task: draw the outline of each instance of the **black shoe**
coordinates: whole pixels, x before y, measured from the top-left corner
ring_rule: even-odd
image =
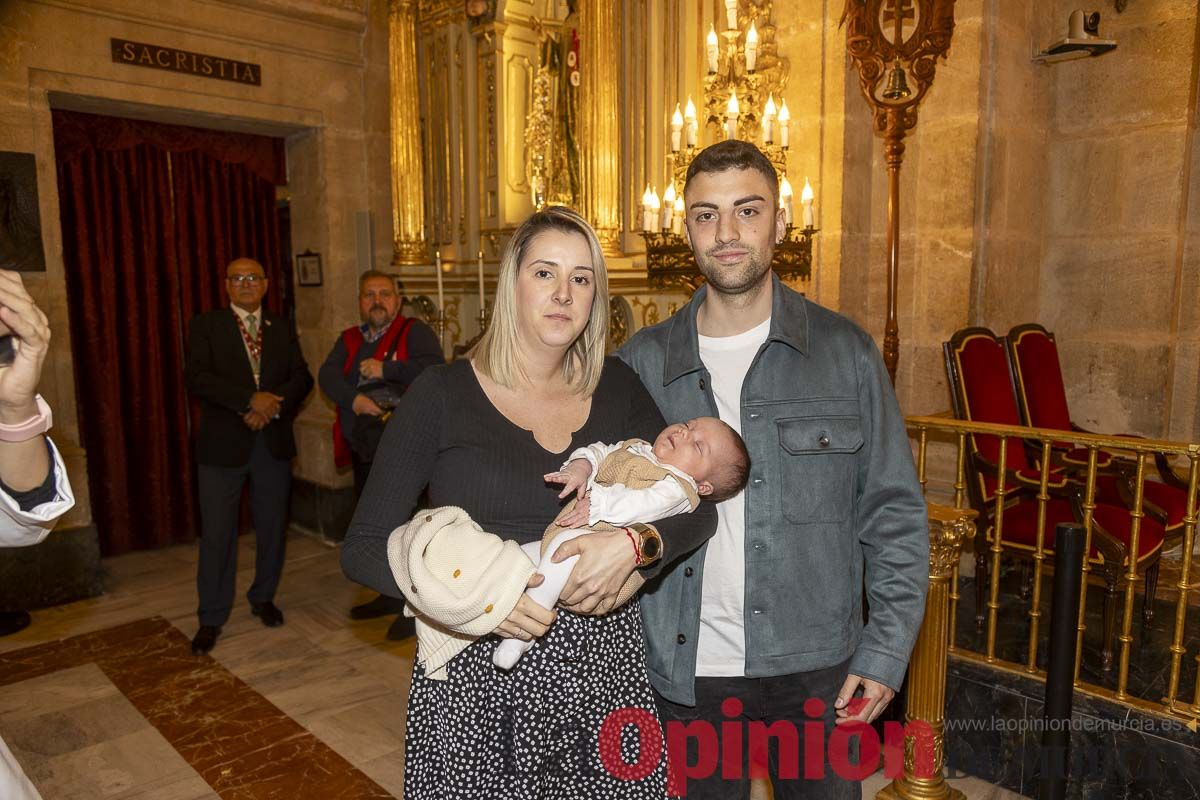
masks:
[[[221,626],[201,625],[191,642],[191,650],[194,655],[204,655],[209,653],[214,647],[217,639],[221,632]]]
[[[371,601],[352,607],[350,611],[350,618],[357,620],[366,620],[388,615],[402,613],[405,601],[380,594]]]
[[[282,613],[271,601],[261,603],[251,603],[251,611],[253,615],[258,616],[266,627],[277,627],[283,625],[284,621]]]
[[[0,611],[0,637],[9,635],[17,632],[29,626],[31,619],[29,614],[24,611]]]
[[[393,641],[399,641],[411,637],[415,635],[415,618],[405,616],[402,614],[393,621],[387,632],[386,639]]]

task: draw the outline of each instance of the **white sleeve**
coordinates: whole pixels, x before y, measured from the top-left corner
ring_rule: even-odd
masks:
[[[0,489],[0,547],[14,547],[34,545],[43,541],[60,517],[73,507],[75,501],[61,455],[52,441],[48,440],[52,456],[52,469],[55,475],[56,495],[54,499],[25,512],[12,496]]]
[[[572,452],[562,466],[563,470],[572,461],[579,459],[587,460],[591,464],[593,480],[599,465],[603,459],[620,448],[620,444],[606,444],[598,442],[588,446],[579,448]]]
[[[602,521],[617,527],[629,525],[636,522],[649,523],[677,514],[693,511],[689,497],[679,482],[670,476],[645,489],[632,489],[622,484],[614,484],[607,486],[596,484],[591,487],[589,526]]]

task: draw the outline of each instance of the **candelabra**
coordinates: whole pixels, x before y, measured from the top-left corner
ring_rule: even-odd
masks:
[[[707,73],[703,80],[704,138],[755,141],[777,171],[780,179],[779,203],[786,216],[787,232],[776,248],[772,266],[785,280],[806,279],[811,275],[812,240],[815,233],[811,187],[805,179],[802,227],[793,223],[792,189],[787,177],[787,153],[790,142],[790,113],[783,96],[789,64],[776,51],[775,28],[771,20],[772,0],[724,0],[726,29],[718,35],[714,25],[706,37]],[[671,120],[671,146],[667,158],[668,185],[661,202],[656,191],[649,183],[643,196],[643,237],[646,241],[648,279],[653,288],[695,289],[702,281],[683,233],[684,207],[682,194],[687,168],[702,146],[700,122],[693,99],[689,97],[684,110],[677,104]],[[739,24],[739,11],[747,27],[744,38]]]

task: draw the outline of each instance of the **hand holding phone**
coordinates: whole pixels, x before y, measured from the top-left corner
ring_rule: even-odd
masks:
[[[47,317],[36,305],[24,285],[19,273],[0,269],[0,421],[24,414],[35,408],[34,399],[48,349],[50,333]]]

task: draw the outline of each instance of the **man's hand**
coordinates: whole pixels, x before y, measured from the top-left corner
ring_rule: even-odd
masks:
[[[626,533],[622,530],[608,532],[595,532],[579,536],[564,543],[556,551],[551,561],[558,563],[576,554],[580,557],[560,595],[560,605],[575,613],[598,615],[606,614],[615,607],[618,593],[637,565],[634,550]]]
[[[270,419],[253,410],[249,410],[243,416],[243,420],[247,427],[256,432],[262,430],[270,421]]]
[[[573,459],[562,470],[544,475],[544,480],[549,483],[563,484],[564,488],[558,496],[559,500],[576,491],[580,500],[584,499],[592,469],[590,462],[586,459]]]
[[[840,691],[834,705],[837,717],[836,724],[841,725],[853,722],[871,723],[879,716],[895,696],[894,690],[887,686],[871,679],[849,674]],[[860,686],[863,690],[863,697],[854,697]]]
[[[254,411],[268,420],[275,418],[279,414],[283,397],[272,393],[259,391],[254,393],[250,400],[250,410]]]
[[[362,376],[375,380],[380,380],[383,376],[383,363],[380,359],[369,358],[363,360],[360,364],[359,371]]]
[[[12,334],[15,356],[11,365],[0,367],[0,422],[12,424],[23,422],[38,413],[34,397],[48,349],[50,334],[46,315],[34,304],[18,273],[0,269],[0,336]]]
[[[353,401],[352,410],[357,415],[362,415],[381,416],[385,411],[379,406],[369,397],[363,394],[358,394]]]
[[[502,638],[516,638],[526,641],[543,636],[557,617],[556,612],[544,608],[523,593],[509,616],[493,631]],[[534,588],[544,582],[544,575],[535,572],[527,583],[527,588]]]
[[[577,500],[575,506],[569,511],[561,515],[555,522],[558,525],[565,528],[573,528],[588,527],[590,519],[590,495],[584,495],[582,498]]]

